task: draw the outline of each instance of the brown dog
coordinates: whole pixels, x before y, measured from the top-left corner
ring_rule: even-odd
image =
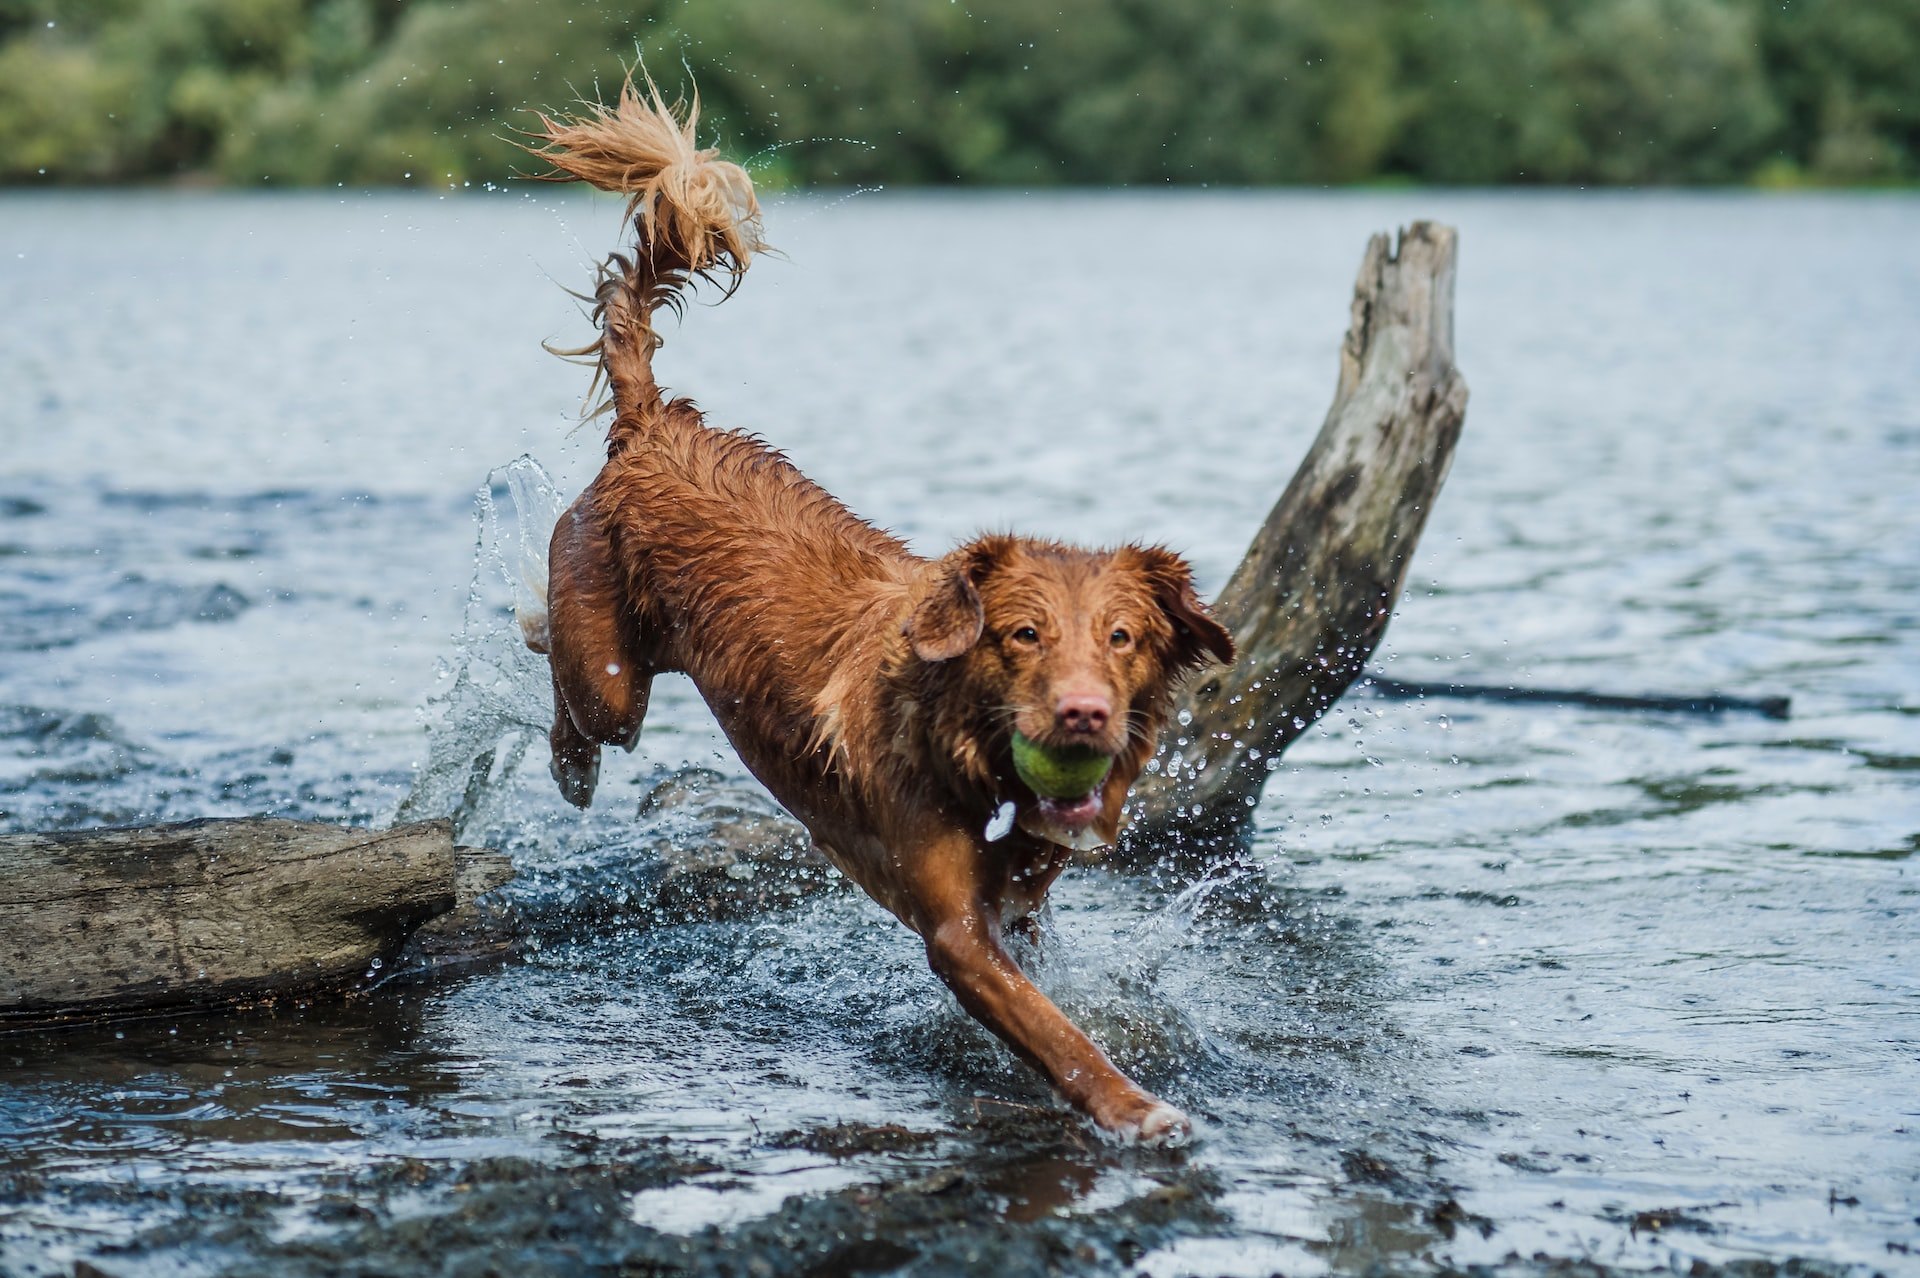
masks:
[[[1116,839],[1124,796],[1154,751],[1176,678],[1210,659],[1231,661],[1233,642],[1196,595],[1187,563],[1164,548],[1130,545],[1102,552],[1017,536],[984,536],[930,562],[857,517],[756,438],[712,429],[687,399],[664,400],[652,374],[653,319],[696,275],[736,286],[761,242],[758,207],[745,171],[694,145],[697,102],[682,124],[650,84],[644,98],[629,83],[615,108],[542,123],[540,156],[556,166],[552,176],[629,194],[637,251],[611,257],[597,286],[598,356],[614,408],[605,467],[560,520],[551,539],[547,626],[528,641],[550,655],[555,695],[552,774],[571,803],[591,802],[602,744],[635,745],[656,673],[688,673],[748,768],[808,829],[818,851],[925,940],[930,965],[963,1005],[1107,1132],[1129,1139],[1178,1141],[1189,1131],[1187,1117],[1134,1084],[1024,976],[1002,945],[1002,928],[1037,908],[1072,852]],[[1109,768],[1079,795],[1029,781],[1035,756]]]

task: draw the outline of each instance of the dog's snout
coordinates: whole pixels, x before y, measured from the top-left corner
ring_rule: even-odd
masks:
[[[1061,697],[1056,706],[1056,719],[1065,731],[1075,734],[1094,734],[1105,730],[1111,714],[1110,703],[1105,697],[1086,693],[1071,693]]]

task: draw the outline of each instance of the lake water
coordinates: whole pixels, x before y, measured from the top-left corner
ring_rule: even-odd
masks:
[[[1290,750],[1257,812],[1256,867],[1197,887],[1078,869],[1060,885],[1043,981],[1128,1069],[1197,1116],[1198,1143],[1175,1155],[1101,1146],[953,1004],[898,924],[847,891],[743,920],[679,918],[646,908],[641,795],[684,763],[742,775],[688,684],[663,679],[638,753],[610,758],[590,814],[559,803],[538,742],[468,833],[514,855],[535,943],[525,961],[450,983],[384,989],[348,1005],[0,1038],[0,1274],[64,1274],[83,1256],[110,1273],[957,1271],[1287,1275],[1481,1265],[1528,1273],[1577,1259],[1631,1270],[1802,1258],[1817,1272],[1920,1272],[1920,249],[1915,196],[1416,194],[871,195],[776,202],[764,259],[735,298],[669,329],[661,375],[724,423],[760,431],[851,506],[931,552],[982,527],[1173,543],[1217,590],[1319,426],[1365,235],[1423,216],[1459,226],[1458,360],[1474,392],[1457,458],[1376,664],[1400,678],[1792,696],[1790,721],[1352,697]],[[589,332],[569,298],[618,233],[614,203],[536,195],[5,195],[0,213],[0,831],[260,813],[366,823],[389,821],[428,761],[428,700],[452,683],[475,559],[475,494],[492,468],[530,451],[572,492],[593,472],[598,431],[573,425],[587,376],[539,349]],[[497,728],[539,711],[509,679]],[[498,622],[498,591],[483,579],[474,624]],[[539,1191],[539,1229],[512,1194]]]

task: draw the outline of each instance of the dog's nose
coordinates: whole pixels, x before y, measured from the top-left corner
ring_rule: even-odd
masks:
[[[1062,696],[1056,705],[1056,715],[1060,724],[1067,732],[1077,734],[1093,734],[1102,731],[1106,726],[1110,716],[1110,704],[1106,698],[1091,694],[1075,693]]]

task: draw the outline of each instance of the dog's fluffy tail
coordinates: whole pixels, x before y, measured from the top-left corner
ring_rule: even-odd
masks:
[[[666,409],[651,369],[652,352],[661,344],[652,317],[663,308],[679,312],[686,287],[697,277],[720,283],[728,293],[737,288],[753,254],[765,250],[757,201],[746,170],[694,142],[700,103],[669,104],[649,77],[638,86],[629,77],[614,108],[590,104],[581,116],[542,117],[529,151],[554,167],[541,180],[578,181],[629,196],[627,213],[635,233],[634,253],[614,253],[603,266],[593,300],[601,337],[583,347],[557,353],[594,359],[598,366],[595,389],[603,378],[612,390],[611,404],[616,416],[609,430],[609,451],[617,451],[624,437],[660,421]]]

